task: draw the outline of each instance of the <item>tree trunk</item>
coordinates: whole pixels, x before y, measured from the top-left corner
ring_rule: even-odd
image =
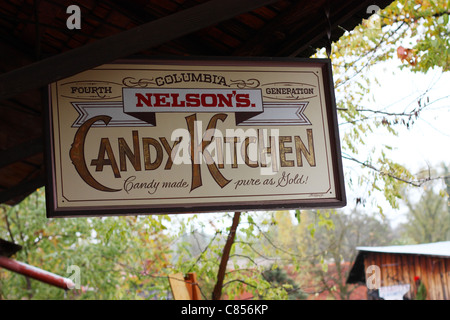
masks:
[[[226,268],[229,258],[230,251],[235,239],[235,235],[239,222],[241,212],[235,212],[234,215],[232,224],[226,243],[224,247],[222,256],[217,277],[217,281],[213,291],[212,300],[220,300],[222,294],[222,290],[223,282],[225,276]]]

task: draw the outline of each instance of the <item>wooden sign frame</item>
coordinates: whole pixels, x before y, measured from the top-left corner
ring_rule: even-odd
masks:
[[[47,217],[107,216],[112,215],[178,213],[344,207],[346,201],[331,63],[329,59],[217,58],[184,58],[179,59],[122,60],[95,68],[49,85],[48,91],[49,107],[46,113]],[[187,158],[192,163],[170,161],[169,155]],[[171,141],[172,132],[178,129],[187,134]],[[225,135],[228,131],[244,133],[242,137]],[[177,124],[170,135],[168,124]],[[226,146],[228,154],[220,154]],[[273,172],[267,173],[271,166]]]

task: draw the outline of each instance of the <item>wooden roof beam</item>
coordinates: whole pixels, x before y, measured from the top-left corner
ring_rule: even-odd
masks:
[[[218,23],[234,17],[238,15],[275,2],[275,0],[212,0],[198,5],[120,33],[36,62],[0,75],[0,100],[6,99],[25,91],[45,86],[53,82],[95,67],[139,52]]]
[[[324,7],[318,14],[317,19],[313,25],[307,26],[307,28],[297,31],[290,35],[286,42],[281,45],[281,50],[277,52],[277,55],[288,56],[294,57],[299,55],[300,53],[309,49],[313,43],[317,43],[322,38],[326,44],[327,42],[327,32],[331,31],[331,37],[336,36],[334,31],[338,30],[339,35],[344,32],[337,29],[340,24],[359,12],[363,8],[367,8],[367,0],[362,2],[359,6],[343,7],[342,5],[339,7],[329,7],[330,21],[328,22],[325,12],[326,8]],[[344,15],[339,15],[338,12],[344,12]],[[338,20],[334,18],[338,16],[342,17]],[[337,39],[329,39],[332,41]],[[331,26],[331,30],[327,30],[330,28]]]
[[[286,31],[281,28],[284,28],[282,21],[291,21],[296,20],[296,17],[300,16],[305,6],[305,1],[299,1],[297,2],[293,2],[284,10],[259,30],[256,31],[254,36],[243,43],[243,45],[236,49],[233,53],[233,55],[240,56],[259,56],[269,46],[273,46],[273,42],[278,37],[283,37]],[[317,5],[314,1],[308,4],[311,6]]]
[[[37,189],[45,185],[45,178],[43,173],[39,172],[39,174],[32,178],[24,180],[17,185],[11,187],[6,190],[0,192],[0,203],[7,203],[11,200],[19,197],[22,199],[26,197],[29,194],[33,192]],[[18,200],[14,202],[19,202]]]
[[[0,168],[2,168],[17,161],[20,161],[25,159],[36,154],[43,152],[44,146],[43,138],[41,137],[25,142],[12,148],[6,150],[0,151]]]
[[[327,35],[329,24],[331,25],[331,41],[337,41],[344,32],[340,27],[342,25],[348,23],[352,17],[356,16],[369,18],[370,14],[366,12],[370,5],[375,5],[382,9],[392,2],[391,0],[365,0],[360,2],[356,7],[353,2],[346,6],[341,3],[334,4],[333,2],[330,2],[329,13],[330,20],[328,23],[325,12],[326,8],[325,6],[315,24],[309,28],[298,30],[291,34],[289,38],[284,43],[280,45],[281,50],[276,53],[277,56],[286,56],[295,57],[300,55],[311,54],[315,52],[312,44],[316,44],[322,40],[325,44],[328,42]],[[361,19],[357,19],[361,23]]]

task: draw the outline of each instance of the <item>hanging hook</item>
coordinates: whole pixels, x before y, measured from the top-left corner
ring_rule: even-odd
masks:
[[[332,46],[331,39],[331,29],[330,10],[330,1],[328,0],[325,7],[324,12],[325,10],[325,14],[327,21],[327,36],[326,51],[327,57],[330,58],[332,49],[331,44]]]

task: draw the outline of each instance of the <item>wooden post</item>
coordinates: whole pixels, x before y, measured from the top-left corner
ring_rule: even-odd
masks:
[[[201,300],[201,295],[197,280],[196,273],[188,273],[184,278],[187,289],[190,296],[191,300]]]
[[[234,215],[232,224],[222,255],[218,273],[216,285],[215,285],[212,297],[213,300],[220,300],[222,294],[222,290],[223,282],[225,276],[226,268],[229,258],[230,251],[235,239],[235,235],[239,222],[241,212],[235,212]]]
[[[191,300],[191,298],[189,294],[188,289],[185,283],[185,280],[182,273],[179,273],[168,276],[169,282],[173,296],[174,300]]]
[[[201,295],[197,281],[196,273],[189,273],[184,277],[182,273],[178,273],[169,276],[169,284],[170,284],[174,300],[201,300]]]

